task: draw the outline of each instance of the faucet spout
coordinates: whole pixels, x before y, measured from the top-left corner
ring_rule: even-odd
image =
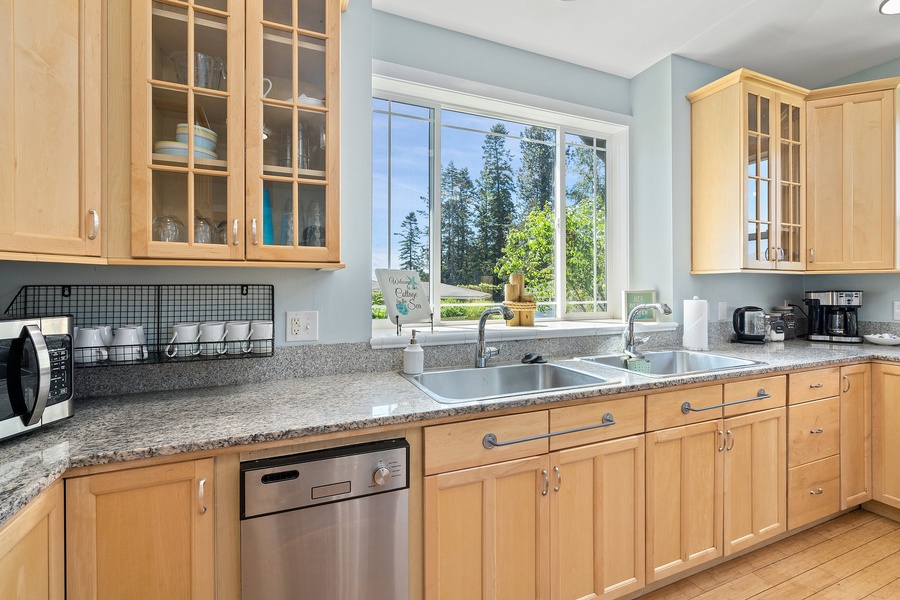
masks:
[[[642,342],[636,342],[634,335],[634,322],[637,315],[640,311],[649,309],[657,311],[669,316],[672,312],[671,308],[665,303],[651,303],[649,304],[641,304],[636,306],[630,311],[627,321],[627,325],[623,333],[624,352],[634,358],[643,358],[643,354],[638,351],[637,347]]]
[[[485,347],[485,329],[488,318],[492,315],[498,315],[502,316],[504,320],[509,320],[515,317],[514,312],[508,307],[504,305],[490,307],[483,312],[479,320],[478,329],[478,340],[476,344],[475,359],[475,366],[479,368],[486,367],[488,358],[495,356],[500,352],[495,348]]]

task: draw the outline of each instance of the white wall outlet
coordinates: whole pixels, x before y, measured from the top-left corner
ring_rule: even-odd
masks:
[[[727,303],[726,301],[718,301],[718,321],[728,320]]]
[[[900,321],[900,301],[893,301],[893,320],[898,321]]]
[[[285,341],[289,342],[294,341],[318,341],[318,311],[298,311],[292,312],[288,311],[286,314],[286,322]]]

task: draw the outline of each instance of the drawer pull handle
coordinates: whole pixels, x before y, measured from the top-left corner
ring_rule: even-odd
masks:
[[[771,398],[771,395],[766,393],[765,389],[760,388],[757,393],[756,397],[729,402],[710,406],[701,408],[692,408],[690,402],[684,402],[681,407],[681,411],[683,414],[687,414],[691,412],[700,412],[724,407]]]
[[[542,469],[542,473],[544,477],[544,487],[541,493],[542,496],[547,496],[549,489],[549,474],[546,469]]]
[[[559,492],[561,485],[561,471],[559,467],[560,466],[554,466],[553,469],[556,473],[557,483],[554,489],[555,492]]]
[[[498,446],[505,446],[563,435],[615,425],[616,423],[611,413],[608,412],[603,415],[601,423],[593,425],[556,432],[523,438],[502,442],[498,441],[496,435],[492,433],[486,434],[483,439],[483,447],[489,450]]]
[[[205,478],[201,478],[198,483],[198,487],[199,505],[200,505],[199,512],[200,514],[204,514],[207,512],[207,508],[205,505],[205,486],[206,480]]]
[[[811,429],[810,432],[812,434],[819,434],[823,433],[823,428],[820,427],[816,429]]]
[[[851,381],[848,376],[844,375],[843,377],[842,375],[842,379],[846,381],[847,386],[846,389],[842,389],[842,393],[848,393],[850,390],[851,385]]]
[[[810,384],[809,387],[812,389],[816,389],[824,387],[824,384],[822,383],[818,383],[814,384]]]
[[[820,495],[824,493],[824,491],[822,487],[818,487],[817,490],[818,491],[810,490],[810,494],[813,495]]]

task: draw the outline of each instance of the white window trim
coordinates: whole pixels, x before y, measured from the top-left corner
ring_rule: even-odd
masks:
[[[608,291],[606,319],[623,318],[620,291],[628,288],[629,222],[628,150],[630,116],[572,103],[374,60],[373,65],[372,94],[431,108],[439,107],[521,120],[525,122],[563,128],[570,133],[603,134],[607,137],[607,193],[612,202],[607,203],[608,247],[621,250],[607,254],[607,287]],[[440,128],[435,128],[434,153],[435,165],[431,179],[431,227],[440,230]],[[430,279],[430,298],[437,298],[437,283],[440,278],[440,258],[436,244],[430,244],[433,275]],[[548,321],[598,320],[597,314],[567,314],[562,310],[562,315]],[[373,330],[394,329],[395,325],[388,322],[383,324],[373,321]],[[558,277],[557,284],[558,294],[565,293],[564,282],[562,288]],[[439,306],[433,301],[437,324],[439,321]]]

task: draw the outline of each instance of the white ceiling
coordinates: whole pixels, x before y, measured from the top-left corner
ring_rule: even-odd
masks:
[[[375,9],[628,78],[633,77],[672,53],[730,70],[744,67],[809,88],[821,87],[843,77],[900,57],[900,15],[886,16],[878,13],[879,0],[436,0],[372,0]]]

